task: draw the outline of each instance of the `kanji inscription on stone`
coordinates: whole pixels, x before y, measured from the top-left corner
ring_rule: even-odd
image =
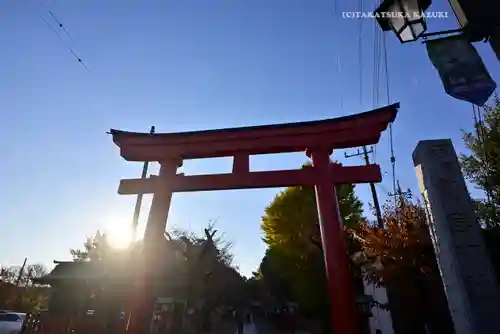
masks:
[[[497,333],[497,316],[492,310],[500,310],[500,289],[496,281],[490,260],[464,179],[451,139],[420,141],[413,153],[413,159],[419,181],[419,185],[427,208],[428,220],[430,232],[448,300],[449,307],[457,334],[492,334]]]

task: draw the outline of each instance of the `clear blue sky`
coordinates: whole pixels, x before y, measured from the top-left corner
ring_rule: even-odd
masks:
[[[341,19],[341,11],[356,10],[358,2],[343,0],[270,0],[172,0],[168,1],[92,0],[45,0],[45,7],[37,0],[4,0],[0,5],[0,110],[2,117],[0,124],[0,165],[1,203],[0,264],[21,264],[25,256],[32,262],[48,263],[69,258],[68,248],[81,246],[85,236],[104,226],[109,218],[129,225],[135,198],[116,195],[119,179],[140,176],[141,165],[123,162],[106,131],[110,128],[147,132],[152,124],[161,132],[167,132],[321,119],[356,113],[372,108],[374,22],[364,19],[362,40],[363,101],[360,101],[358,54],[359,20]],[[458,151],[463,151],[460,129],[472,126],[471,105],[447,96],[422,44],[400,45],[393,34],[387,34],[391,102],[401,102],[401,110],[394,127],[397,174],[402,186],[417,189],[411,154],[418,140],[434,138],[452,138]],[[209,220],[218,220],[218,226],[235,245],[236,262],[246,275],[257,267],[265,248],[260,239],[260,217],[278,189],[175,195],[168,225],[200,231]],[[305,160],[303,154],[252,158],[252,168],[259,170],[299,167]],[[61,34],[90,68],[91,74],[82,67],[40,17],[54,23],[48,11],[52,11],[71,33],[71,39]],[[182,170],[187,173],[230,171],[230,158],[207,161],[189,161]],[[387,133],[377,148],[376,160],[388,174],[379,189],[382,199],[391,188]],[[477,46],[493,77],[500,80],[498,62],[487,44]],[[449,19],[429,22],[430,30],[451,28],[456,25],[450,12]],[[359,186],[357,192],[366,204],[370,198],[367,186]],[[446,0],[436,0],[431,10],[449,10]],[[374,1],[363,1],[368,11],[375,7]],[[353,158],[348,164],[362,164],[361,159]],[[142,223],[150,203],[146,201],[143,212]],[[380,102],[385,103],[385,93],[382,86]],[[337,152],[336,159],[343,160],[343,152]]]

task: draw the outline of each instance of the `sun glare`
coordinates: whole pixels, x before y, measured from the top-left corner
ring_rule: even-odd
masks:
[[[132,229],[129,222],[122,220],[110,220],[107,225],[105,232],[107,240],[110,246],[117,249],[123,249],[127,248],[131,244],[133,240]]]

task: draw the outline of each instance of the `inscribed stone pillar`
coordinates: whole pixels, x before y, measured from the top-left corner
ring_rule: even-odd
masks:
[[[450,311],[457,334],[481,334],[498,333],[498,313],[500,309],[500,290],[495,279],[493,270],[473,208],[452,142],[448,139],[420,141],[413,153],[413,159],[427,212],[430,232],[448,301]]]

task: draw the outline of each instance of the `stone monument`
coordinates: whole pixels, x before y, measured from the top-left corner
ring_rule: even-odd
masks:
[[[413,153],[413,159],[428,217],[429,228],[455,329],[457,334],[491,334],[499,332],[500,289],[495,278],[490,258],[485,246],[483,238],[461,170],[452,142],[448,139],[420,141]]]

